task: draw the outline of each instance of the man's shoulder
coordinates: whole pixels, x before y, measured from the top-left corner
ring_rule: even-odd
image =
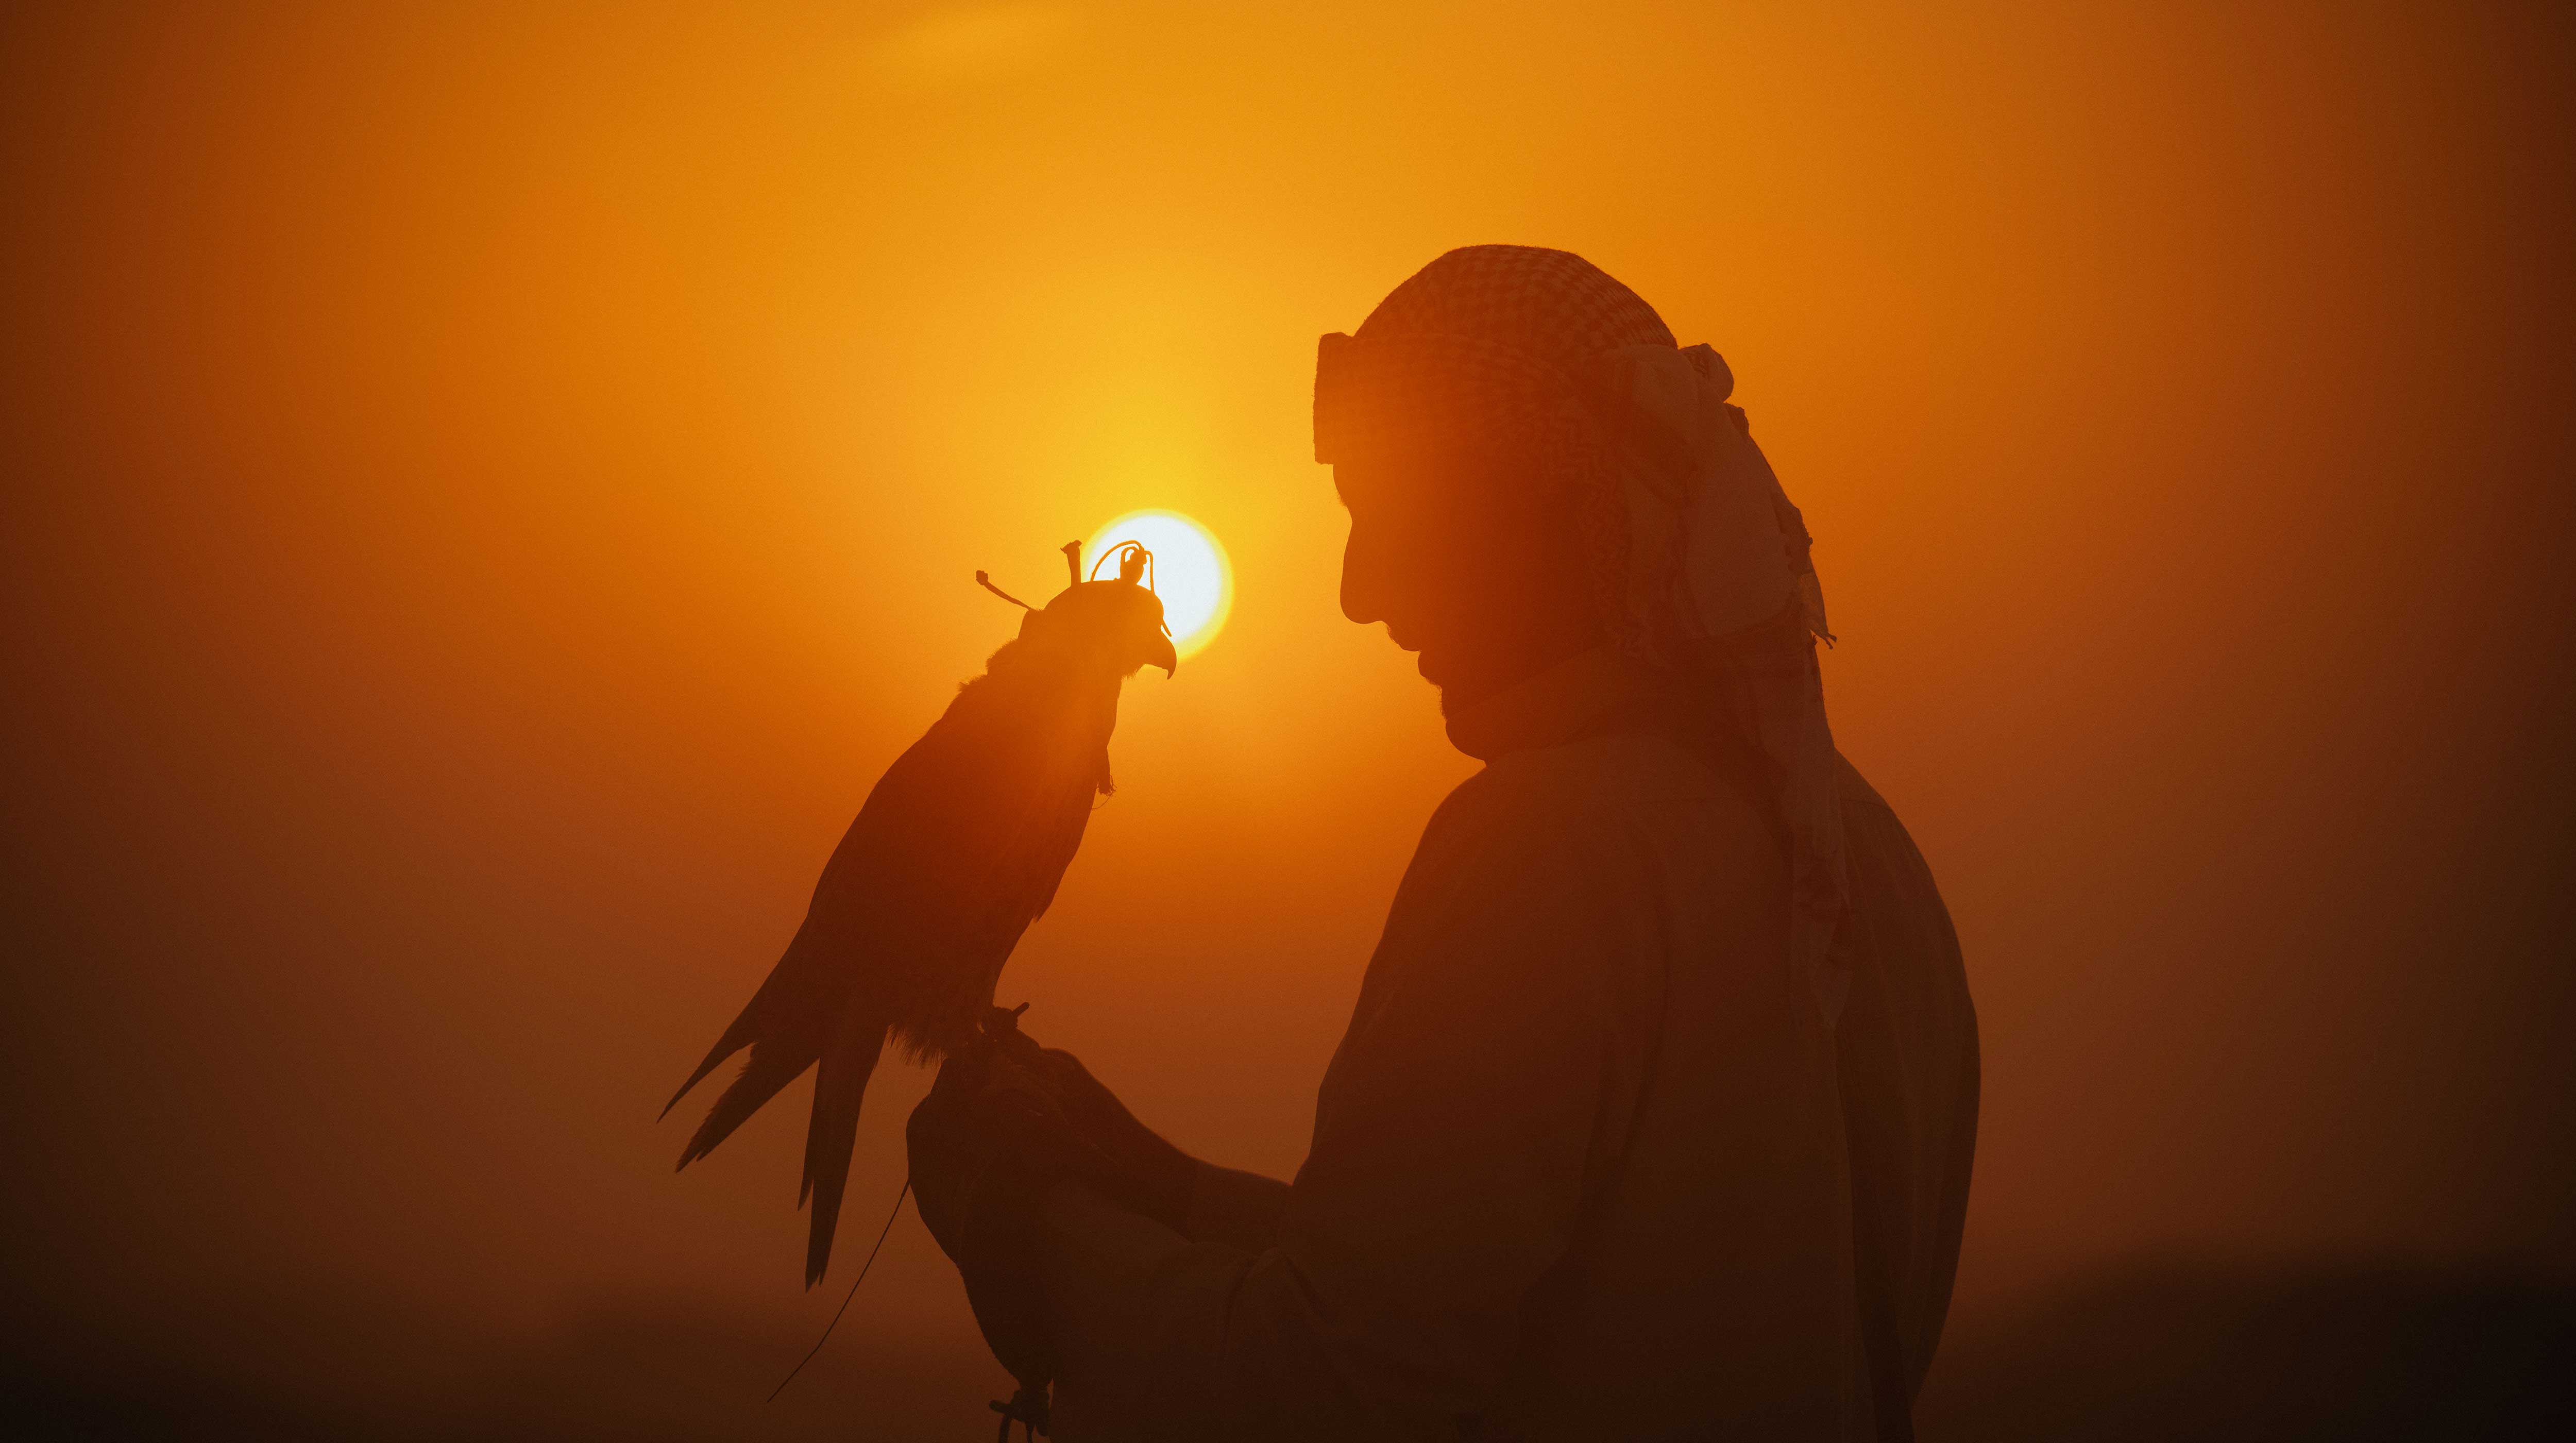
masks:
[[[1554,745],[1505,753],[1460,784],[1441,808],[1443,820],[1454,825],[1542,828],[1577,845],[1656,831],[1673,817],[1731,805],[1736,798],[1703,758],[1666,733],[1640,728],[1615,730]]]
[[[1468,782],[1507,795],[1545,795],[1633,786],[1681,786],[1705,789],[1711,785],[1710,768],[1693,752],[1666,731],[1645,727],[1622,727],[1548,746],[1516,750],[1494,758]]]
[[[1839,795],[1847,811],[1853,807],[1873,808],[1892,819],[1896,815],[1892,807],[1847,757],[1838,750],[1836,754]]]

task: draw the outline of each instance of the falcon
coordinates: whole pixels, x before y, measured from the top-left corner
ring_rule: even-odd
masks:
[[[805,1285],[822,1278],[830,1256],[864,1090],[889,1039],[914,1060],[935,1060],[974,1045],[1001,970],[1026,928],[1047,909],[1079,845],[1096,798],[1113,790],[1107,749],[1124,680],[1149,664],[1175,674],[1177,658],[1141,545],[1120,546],[1117,578],[1083,580],[1078,541],[1064,548],[1072,583],[1043,608],[1026,607],[977,573],[978,582],[1026,609],[1017,637],[991,655],[984,674],[964,683],[944,714],[881,777],[823,870],[804,921],[763,984],[667,1105],[662,1115],[729,1058],[748,1049],[748,1059],[688,1142],[678,1167],[704,1156],[807,1068],[817,1069],[798,1205],[812,1204]]]

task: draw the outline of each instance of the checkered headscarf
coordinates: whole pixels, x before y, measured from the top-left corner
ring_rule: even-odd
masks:
[[[1829,635],[1804,523],[1751,438],[1724,361],[1706,345],[1680,349],[1659,315],[1634,292],[1576,255],[1548,249],[1492,245],[1451,250],[1398,286],[1353,334],[1321,338],[1314,401],[1316,459],[1326,463],[1355,456],[1469,452],[1495,461],[1494,475],[1570,490],[1585,567],[1608,639],[1634,663],[1666,677],[1697,718],[1735,730],[1758,755],[1792,845],[1793,957],[1829,1018],[1838,1014],[1849,971],[1841,943],[1848,899],[1837,773],[1813,641]]]

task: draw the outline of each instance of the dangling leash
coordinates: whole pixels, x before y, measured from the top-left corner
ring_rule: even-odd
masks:
[[[843,1302],[817,1342],[764,1401],[772,1402],[819,1352],[845,1313],[883,1245],[908,1196],[910,1180],[908,1175],[881,1233]]]
[[[1023,1425],[1029,1443],[1041,1436],[1051,1436],[1051,1415],[1049,1389],[1044,1383],[1034,1386],[1022,1384],[1008,1402],[994,1400],[987,1405],[1000,1416],[997,1443],[1008,1443],[1013,1422]],[[773,1402],[825,1345],[869,1273],[909,1195],[910,1180],[907,1176],[884,1226],[847,1294],[820,1337],[764,1402]],[[1028,1003],[1004,1013],[996,1008],[997,1019],[1005,1028],[1016,1031],[1017,1018],[1028,1010]]]

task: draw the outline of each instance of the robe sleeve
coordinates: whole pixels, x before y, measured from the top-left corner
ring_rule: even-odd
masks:
[[[1285,1196],[1274,1243],[1244,1247],[1253,1230],[1193,1226],[1190,1239],[1077,1188],[1060,1189],[1044,1208],[1046,1288],[1063,1359],[1058,1404],[1073,1439],[1087,1420],[1116,1436],[1454,1438],[1502,1386],[1527,1300],[1565,1256],[1587,1187],[1624,1142],[1659,996],[1662,954],[1649,867],[1573,817],[1540,826],[1432,828],[1398,897],[1350,1028],[1322,1088],[1311,1155]]]
[[[1273,1178],[1199,1162],[1183,1232],[1193,1240],[1221,1242],[1250,1251],[1260,1251],[1278,1243],[1290,1185]]]

